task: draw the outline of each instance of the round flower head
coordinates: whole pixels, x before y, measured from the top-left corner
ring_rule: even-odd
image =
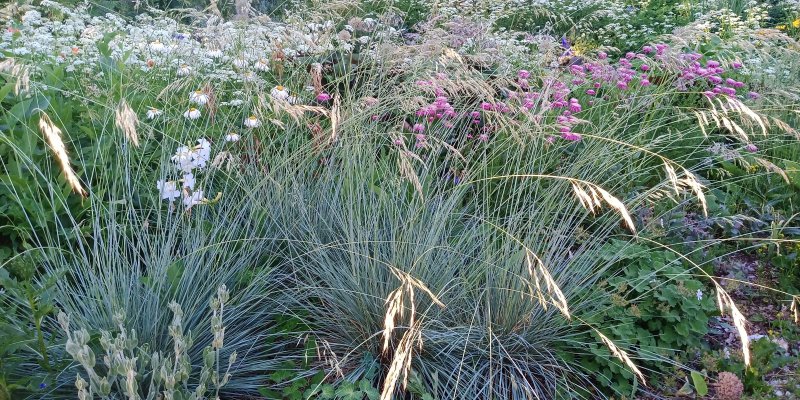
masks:
[[[245,119],[243,123],[245,127],[251,128],[255,128],[261,125],[261,123],[256,116],[252,115],[251,116]]]
[[[258,58],[260,59],[255,63],[254,68],[258,71],[264,72],[269,70],[269,63],[266,59],[262,58]]]
[[[225,136],[225,141],[230,142],[236,142],[240,140],[240,135],[234,132],[232,132]]]
[[[326,102],[330,100],[331,98],[331,97],[328,93],[324,92],[322,92],[316,96],[316,100],[320,102]]]
[[[288,90],[287,90],[283,86],[279,85],[273,88],[270,93],[273,98],[280,100],[286,100],[288,99],[290,95]]]
[[[152,41],[149,45],[150,50],[154,51],[155,52],[165,52],[167,49],[165,45],[158,40]]]
[[[749,152],[754,153],[758,151],[759,150],[757,146],[751,143],[749,143],[749,144],[745,146],[745,150]]]
[[[186,64],[182,64],[178,69],[177,74],[179,76],[187,76],[191,74],[192,70],[192,68]]]
[[[530,76],[530,72],[526,70],[519,70],[518,73],[518,78],[521,79],[528,79]]]
[[[193,92],[189,95],[189,99],[190,101],[199,105],[205,105],[209,100],[209,96],[201,90],[198,90]]]
[[[149,108],[146,114],[147,118],[152,120],[163,113],[162,111],[152,107],[150,108]]]
[[[191,119],[193,120],[197,119],[201,117],[201,113],[198,109],[194,108],[191,108],[188,110],[183,114],[185,118]]]

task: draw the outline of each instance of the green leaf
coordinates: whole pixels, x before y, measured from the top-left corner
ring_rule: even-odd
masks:
[[[708,394],[708,389],[707,384],[702,374],[696,371],[691,371],[691,376],[694,387],[697,392],[700,396],[704,396]]]

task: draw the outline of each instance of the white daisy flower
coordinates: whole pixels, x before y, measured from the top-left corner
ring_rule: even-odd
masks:
[[[177,187],[176,182],[172,181],[158,180],[157,183],[157,188],[162,198],[163,199],[171,201],[181,196],[181,191]]]
[[[257,77],[256,76],[252,71],[246,71],[242,76],[243,81],[247,82],[251,82],[255,81]]]
[[[251,116],[245,119],[244,121],[244,125],[249,128],[255,128],[261,125],[261,123],[256,116],[251,115]]]
[[[283,86],[279,85],[274,87],[271,91],[271,96],[276,99],[281,100],[285,100],[290,96],[288,90],[286,90]]]
[[[221,50],[217,49],[212,49],[214,50],[209,50],[207,53],[208,56],[215,59],[219,58],[223,56],[223,52]]]
[[[149,46],[150,49],[155,52],[164,52],[167,50],[166,46],[157,39],[156,40],[150,43]]]
[[[225,136],[225,141],[230,142],[236,142],[240,140],[240,135],[234,132],[231,133]]]
[[[190,101],[199,105],[205,105],[209,100],[209,96],[201,90],[197,90],[191,93],[190,92],[189,99]]]
[[[262,58],[258,58],[260,59],[255,63],[254,68],[258,71],[262,71],[262,72],[270,70],[269,69],[269,63],[266,59]]]
[[[297,96],[295,95],[289,95],[286,99],[286,101],[290,104],[298,104],[299,102],[299,100]]]
[[[155,118],[163,113],[161,110],[154,108],[150,107],[146,113],[147,118],[151,120]]]
[[[177,74],[179,76],[187,76],[191,74],[192,70],[190,66],[186,64],[182,64],[178,69]]]
[[[191,119],[193,120],[197,119],[201,117],[201,113],[198,109],[194,108],[191,108],[188,110],[183,114],[185,118]]]

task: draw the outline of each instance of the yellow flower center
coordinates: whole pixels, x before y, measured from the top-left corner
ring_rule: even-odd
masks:
[[[249,119],[254,121],[254,120],[258,119],[256,117],[251,115],[249,118]]]
[[[276,86],[276,89],[279,91],[283,91],[284,89],[284,87],[280,85]]]
[[[194,112],[198,110],[195,108],[190,108],[190,112]]]
[[[202,91],[201,90],[197,90],[195,93],[199,95],[200,94],[202,94]]]

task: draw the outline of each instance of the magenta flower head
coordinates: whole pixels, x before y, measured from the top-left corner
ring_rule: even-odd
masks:
[[[321,92],[316,96],[316,100],[320,102],[325,102],[329,101],[332,97],[327,93],[325,92]]]
[[[706,67],[709,68],[716,68],[720,66],[720,63],[714,60],[709,60],[708,62],[707,60]]]
[[[713,98],[717,94],[712,91],[704,91],[703,94],[704,95],[708,98]]]
[[[518,78],[521,79],[528,79],[530,76],[530,72],[526,70],[519,70],[518,73]]]
[[[424,132],[425,128],[423,124],[417,123],[415,124],[414,124],[412,128],[412,132],[420,133]]]
[[[649,65],[646,64],[642,64],[640,67],[641,70],[644,71],[648,71],[650,69]]]
[[[596,91],[592,89],[588,89],[587,91],[586,89],[586,94],[592,96],[594,96],[596,93]]]
[[[748,94],[748,98],[753,99],[759,99],[761,97],[759,93],[750,91]]]
[[[494,108],[492,104],[487,102],[482,102],[480,106],[481,108],[482,109],[486,111],[490,111]]]
[[[566,132],[561,134],[561,137],[566,140],[576,142],[580,141],[583,137],[581,135],[573,132]]]
[[[652,83],[646,78],[642,78],[640,81],[640,85],[643,86],[648,86]]]
[[[597,57],[598,59],[603,60],[607,59],[608,56],[606,52],[600,51],[599,53],[598,51]]]
[[[740,69],[744,66],[743,65],[741,62],[735,61],[733,63],[732,61],[731,67],[734,69]]]
[[[749,152],[754,153],[758,151],[759,150],[757,146],[751,143],[749,143],[749,144],[745,146],[745,150]]]
[[[653,52],[654,51],[653,47],[648,45],[643,47],[643,51],[645,54],[649,54]]]
[[[636,57],[636,53],[632,52],[627,52],[625,56],[626,59],[632,59]]]

